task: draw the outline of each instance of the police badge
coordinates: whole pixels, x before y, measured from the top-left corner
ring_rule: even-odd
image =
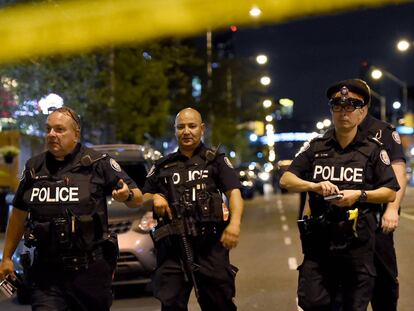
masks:
[[[118,172],[121,172],[122,170],[120,166],[115,160],[111,158],[110,160],[110,164],[113,169]]]

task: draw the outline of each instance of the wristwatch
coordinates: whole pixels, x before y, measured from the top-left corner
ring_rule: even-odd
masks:
[[[361,193],[359,197],[358,202],[363,203],[367,201],[367,194],[365,190],[361,190]]]
[[[134,197],[134,192],[131,190],[129,190],[128,196],[126,200],[124,201],[127,202],[132,201],[132,200]]]

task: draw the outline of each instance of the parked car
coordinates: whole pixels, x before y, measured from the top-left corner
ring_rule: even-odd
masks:
[[[120,256],[118,260],[113,285],[120,285],[146,283],[150,282],[150,275],[156,266],[156,261],[153,242],[149,233],[155,226],[156,222],[152,217],[152,210],[138,209],[132,209],[108,197],[108,206],[109,230],[118,234],[118,241],[120,252]],[[128,145],[115,144],[111,145],[98,145],[92,146],[93,149],[108,154],[117,161],[126,172],[136,183],[139,188],[143,187],[147,173],[152,165],[152,161],[161,157],[160,153],[154,149],[138,145]]]

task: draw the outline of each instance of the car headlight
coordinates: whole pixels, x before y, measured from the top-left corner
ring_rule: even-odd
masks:
[[[157,224],[157,221],[153,218],[153,214],[152,211],[147,211],[142,217],[142,218],[133,222],[131,229],[132,230],[136,232],[143,233],[141,232],[147,233],[151,231]]]

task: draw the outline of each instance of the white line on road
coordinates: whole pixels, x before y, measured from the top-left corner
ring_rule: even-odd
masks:
[[[286,216],[282,215],[281,217],[280,215],[280,220],[283,222],[287,221],[286,220]]]
[[[303,310],[298,304],[298,298],[296,298],[296,302],[297,308],[298,311],[303,311]]]
[[[289,257],[288,260],[288,265],[290,270],[296,270],[298,265],[297,264],[297,259],[294,257]]]
[[[282,230],[284,231],[288,231],[289,228],[287,224],[283,224],[282,226]]]
[[[284,240],[285,245],[291,245],[292,241],[290,237],[285,237]]]

